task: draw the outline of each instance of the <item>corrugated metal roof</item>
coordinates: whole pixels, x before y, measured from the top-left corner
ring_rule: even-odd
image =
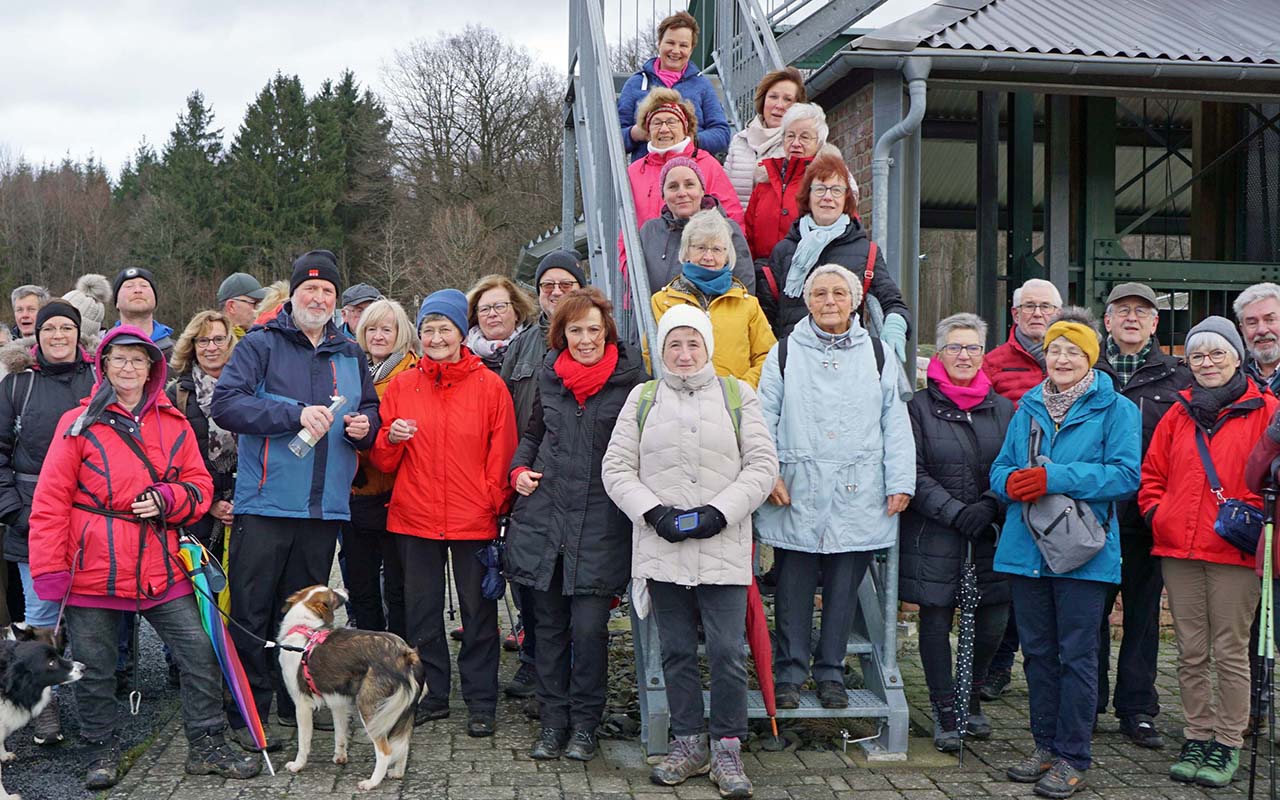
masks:
[[[988,0],[984,4],[966,0],[944,0],[853,43],[855,48],[912,50],[912,45],[961,50],[1161,59],[1193,62],[1280,64],[1280,3],[1275,0],[1057,0]]]

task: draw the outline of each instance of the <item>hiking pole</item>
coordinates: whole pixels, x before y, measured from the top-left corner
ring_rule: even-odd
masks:
[[[446,586],[446,597],[448,605],[448,617],[451,623],[454,621],[456,615],[453,598],[451,574],[451,550],[446,547],[446,557],[444,567]]]
[[[1269,789],[1268,796],[1274,800],[1276,793],[1276,775],[1274,729],[1275,724],[1274,691],[1274,614],[1273,569],[1274,525],[1277,491],[1273,478],[1264,489],[1263,568],[1259,617],[1259,641],[1257,654],[1263,661],[1263,670],[1255,688],[1257,716],[1262,717],[1265,706],[1268,729],[1268,767]],[[1256,783],[1257,750],[1260,726],[1256,725],[1252,734],[1249,789],[1247,794],[1251,800],[1254,796]]]

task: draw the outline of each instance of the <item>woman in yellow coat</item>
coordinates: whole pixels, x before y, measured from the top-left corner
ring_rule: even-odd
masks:
[[[717,374],[723,376],[732,375],[756,388],[765,359],[776,340],[758,301],[733,274],[734,254],[732,231],[723,216],[714,210],[704,210],[690,217],[681,238],[679,256],[683,264],[681,274],[653,295],[651,303],[655,319],[659,321],[665,312],[676,305],[692,305],[706,312],[711,320],[716,346],[712,362]]]

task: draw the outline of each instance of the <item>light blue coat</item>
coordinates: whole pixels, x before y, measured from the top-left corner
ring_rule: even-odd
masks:
[[[790,333],[785,377],[780,374],[776,344],[767,357],[758,390],[765,422],[777,445],[781,474],[790,494],[791,506],[764,505],[757,511],[756,526],[758,541],[785,549],[824,554],[881,549],[893,545],[898,537],[899,516],[886,516],[886,496],[893,494],[914,494],[916,473],[915,445],[907,407],[897,390],[902,369],[889,352],[879,377],[870,337],[854,317],[851,349],[826,349],[806,316]]]
[[[1111,504],[1134,497],[1140,481],[1142,419],[1137,405],[1115,391],[1111,377],[1095,369],[1093,384],[1075,401],[1059,428],[1049,416],[1043,400],[1043,382],[1023,395],[990,472],[990,489],[1009,505],[993,568],[997,571],[1030,577],[1063,577],[1112,583],[1120,583],[1119,522]],[[1010,473],[1028,466],[1030,421],[1033,416],[1045,432],[1040,451],[1054,462],[1045,466],[1048,492],[1087,501],[1098,520],[1109,520],[1106,544],[1090,561],[1073,571],[1060,575],[1050,571],[1023,520],[1023,503],[1011,499],[1005,489]]]

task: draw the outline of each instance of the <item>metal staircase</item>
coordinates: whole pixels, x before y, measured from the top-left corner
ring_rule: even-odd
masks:
[[[574,249],[576,190],[580,187],[584,212],[578,230],[585,226],[592,284],[602,289],[614,304],[621,337],[645,342],[650,353],[658,352],[646,269],[619,270],[619,230],[631,264],[644,265],[615,102],[619,85],[610,66],[605,30],[603,0],[570,0],[570,50],[564,138],[563,247]],[[754,88],[766,72],[809,55],[884,0],[783,0],[766,15],[757,0],[694,0],[689,6],[710,42],[710,70],[718,79],[732,124],[737,130],[753,115]],[[877,735],[861,743],[869,757],[891,759],[906,757],[908,712],[897,662],[897,546],[877,556],[859,591],[859,610],[847,652],[860,660],[865,688],[850,690],[848,709],[824,710],[811,692],[804,692],[800,709],[780,711],[779,717],[863,717],[881,720]],[[649,755],[667,753],[670,716],[653,611],[647,620],[631,618],[642,723],[642,741]],[[749,717],[765,717],[764,705],[758,692],[749,693]],[[773,31],[780,25],[791,26],[777,39]]]

